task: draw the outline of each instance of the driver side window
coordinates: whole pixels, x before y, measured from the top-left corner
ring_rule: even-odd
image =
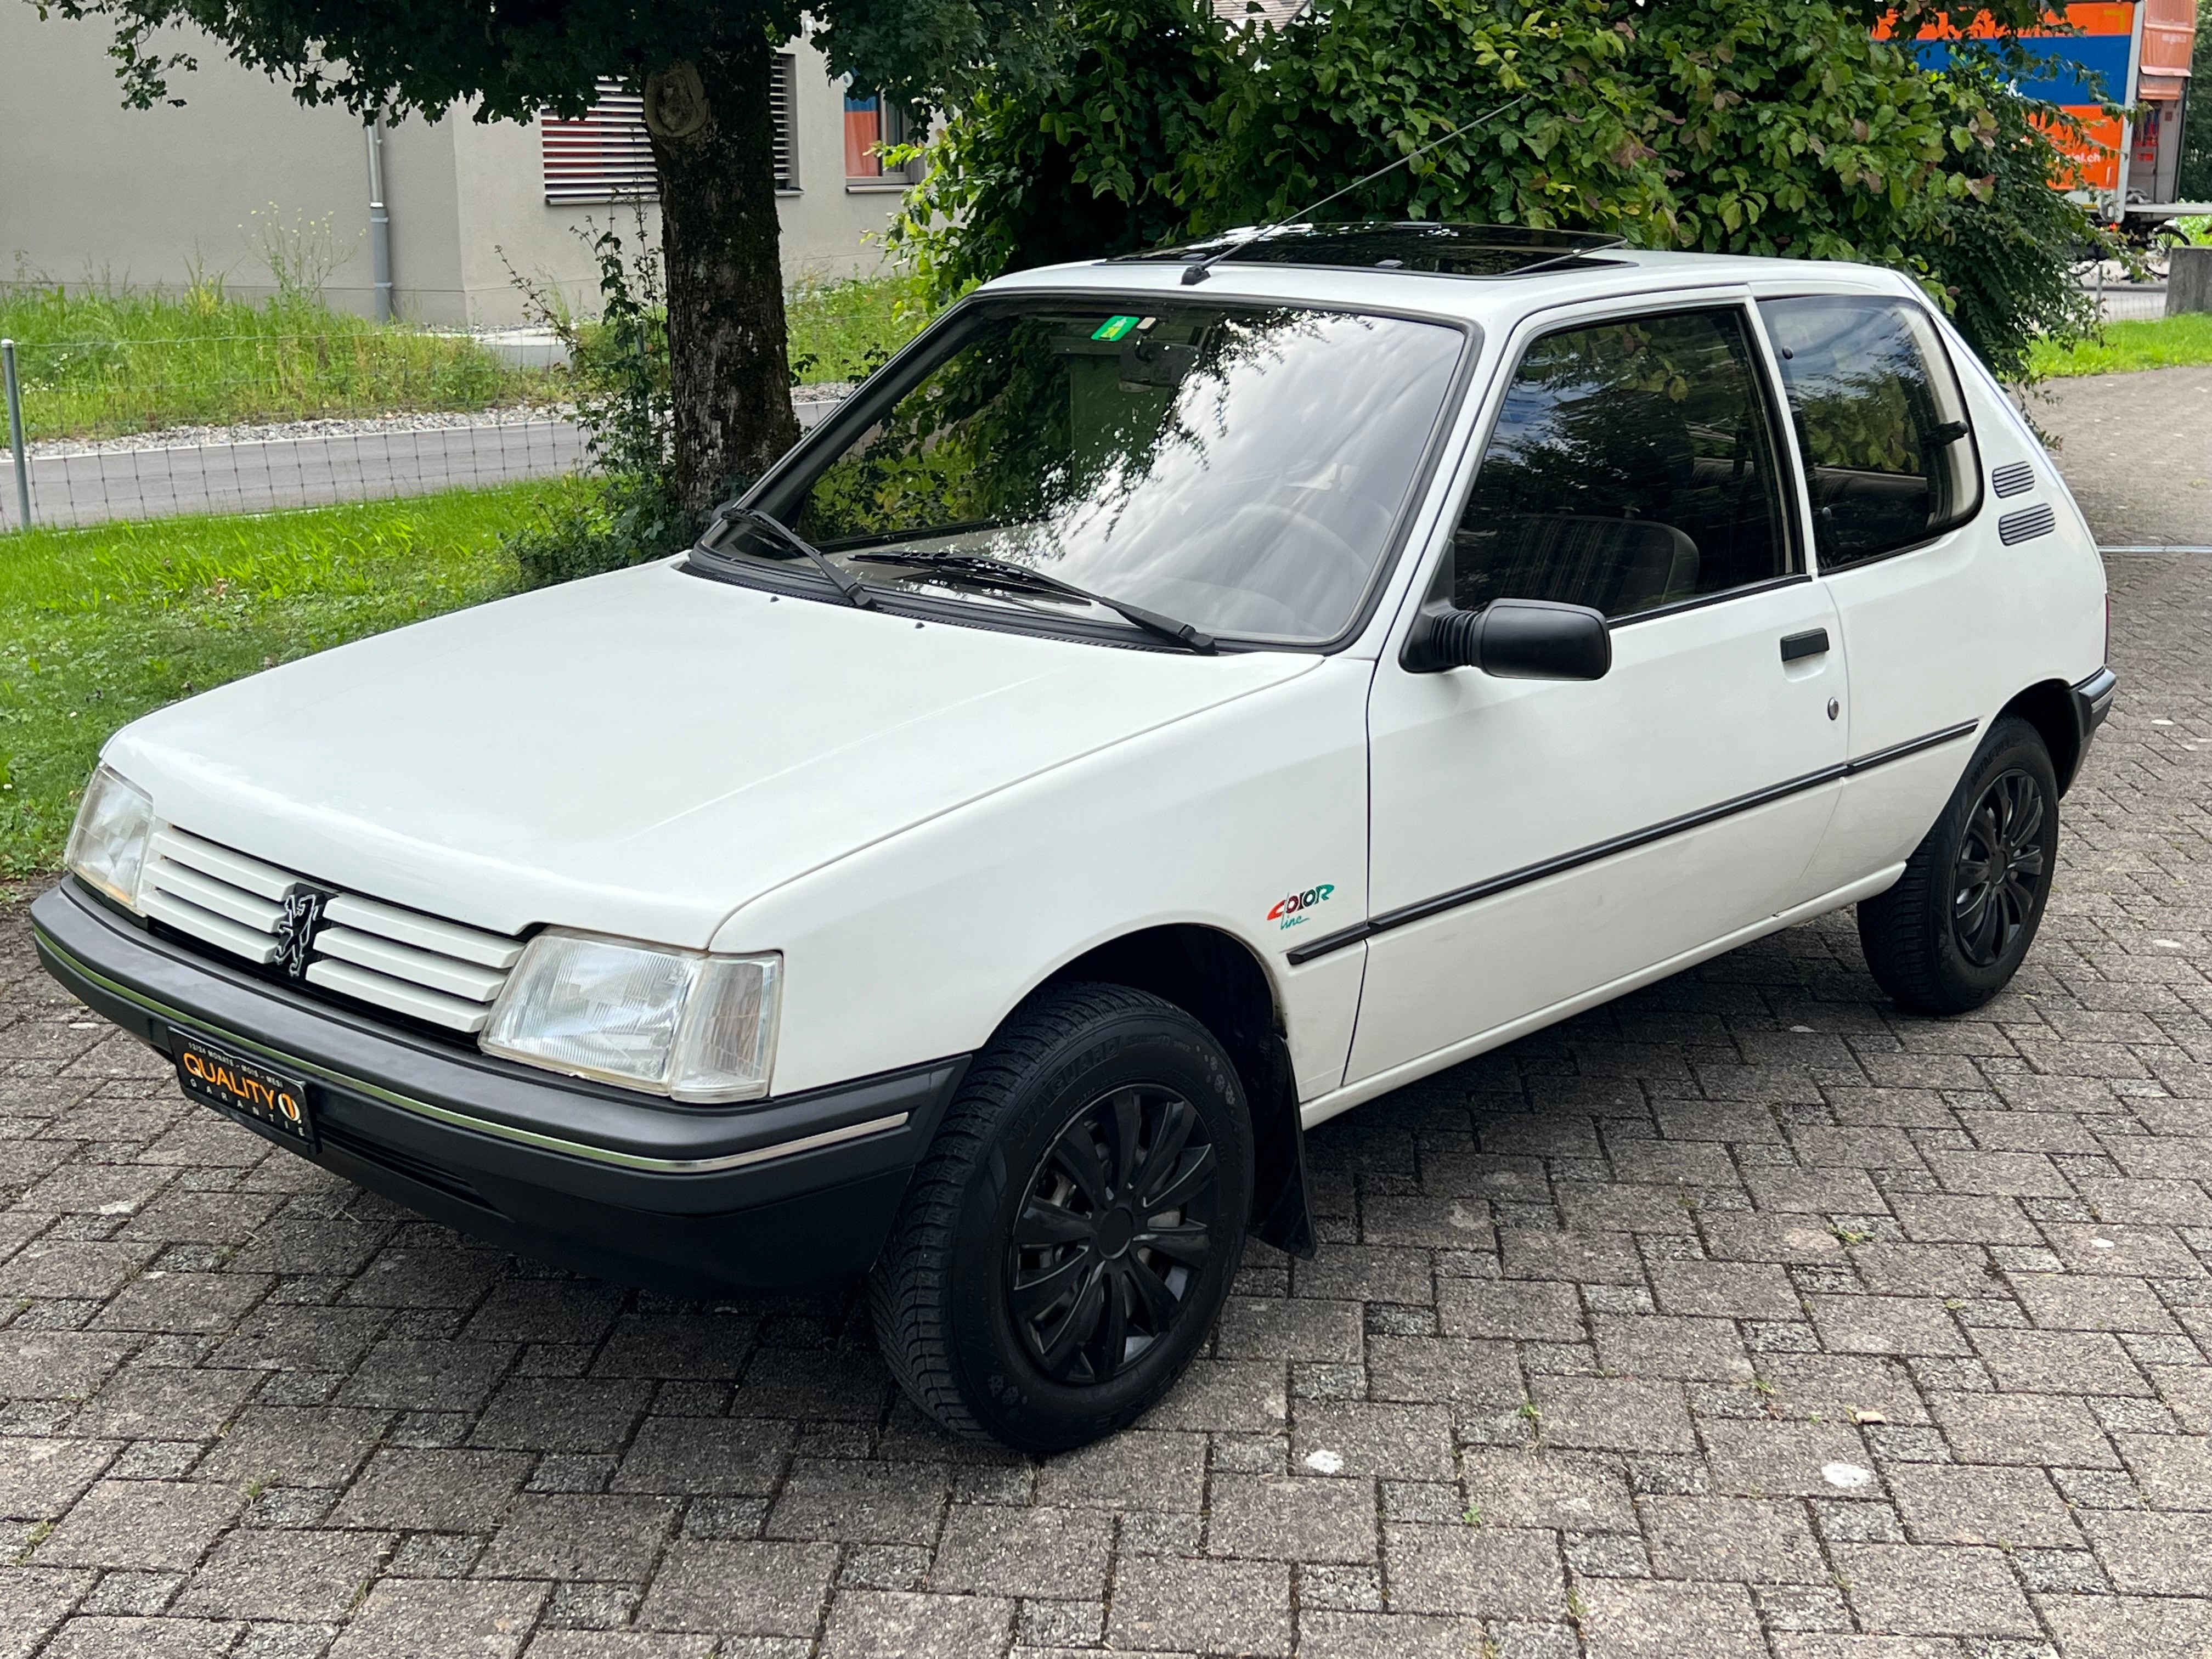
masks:
[[[1793,574],[1798,566],[1786,527],[1773,429],[1744,313],[1730,307],[1615,320],[1554,332],[1534,342],[1517,367],[1452,544],[1452,602],[1470,610],[1502,598],[1538,599],[1586,605],[1618,618]]]

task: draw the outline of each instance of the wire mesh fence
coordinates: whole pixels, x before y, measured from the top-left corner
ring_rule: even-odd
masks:
[[[521,367],[471,336],[339,326],[323,331],[18,341],[14,354],[24,438],[21,468],[33,525],[64,526],[194,512],[254,510],[418,493],[574,471],[587,459],[586,444],[567,410],[565,374],[557,366]],[[0,524],[18,528],[23,513],[12,477],[0,495]]]
[[[567,370],[538,343],[518,351],[514,342],[385,330],[374,334],[258,334],[174,338],[19,342],[13,346],[23,434],[19,493],[15,447],[0,433],[0,530],[23,526],[22,495],[27,495],[30,525],[58,527],[191,513],[252,511],[413,495],[569,473],[590,465],[589,444],[573,416]],[[845,393],[841,384],[797,387],[793,398],[802,425],[811,426]]]

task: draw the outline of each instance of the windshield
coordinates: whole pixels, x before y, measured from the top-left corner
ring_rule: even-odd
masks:
[[[986,301],[899,379],[908,387],[853,441],[774,488],[762,503],[839,565],[878,590],[922,589],[977,604],[1112,622],[1115,614],[1068,586],[1212,633],[1287,643],[1328,641],[1351,623],[1383,556],[1446,398],[1465,337],[1443,324],[1293,308],[1033,298]],[[787,552],[747,535],[737,548],[775,557]],[[1053,580],[1026,583],[1012,564]]]

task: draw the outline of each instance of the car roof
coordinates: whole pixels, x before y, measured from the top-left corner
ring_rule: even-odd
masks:
[[[1294,263],[1284,256],[1298,241],[1275,238],[1264,259],[1239,258],[1235,232],[1219,239],[1144,255],[1040,267],[996,279],[977,292],[981,295],[1042,291],[1170,294],[1189,299],[1297,302],[1451,317],[1497,331],[1531,313],[1578,301],[1712,288],[1747,289],[1759,295],[1803,292],[1917,293],[1909,277],[1883,267],[1847,262],[1630,249],[1592,238],[1587,246],[1552,246],[1516,269],[1486,274],[1344,263],[1345,255],[1382,249],[1384,239],[1361,240],[1332,226],[1304,245],[1337,262]],[[1202,282],[1186,284],[1188,270],[1200,262],[1207,267]],[[1494,233],[1496,227],[1452,227],[1454,231]],[[1403,230],[1405,227],[1355,227],[1355,231]]]

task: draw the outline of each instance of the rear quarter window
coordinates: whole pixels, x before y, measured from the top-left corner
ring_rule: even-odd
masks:
[[[1979,468],[1965,400],[1940,335],[1923,308],[1906,301],[1866,296],[1823,295],[1762,301],[1759,309],[1775,347],[1812,497],[1816,553],[1822,569],[1845,568],[1919,545],[1971,519],[1980,505]]]

